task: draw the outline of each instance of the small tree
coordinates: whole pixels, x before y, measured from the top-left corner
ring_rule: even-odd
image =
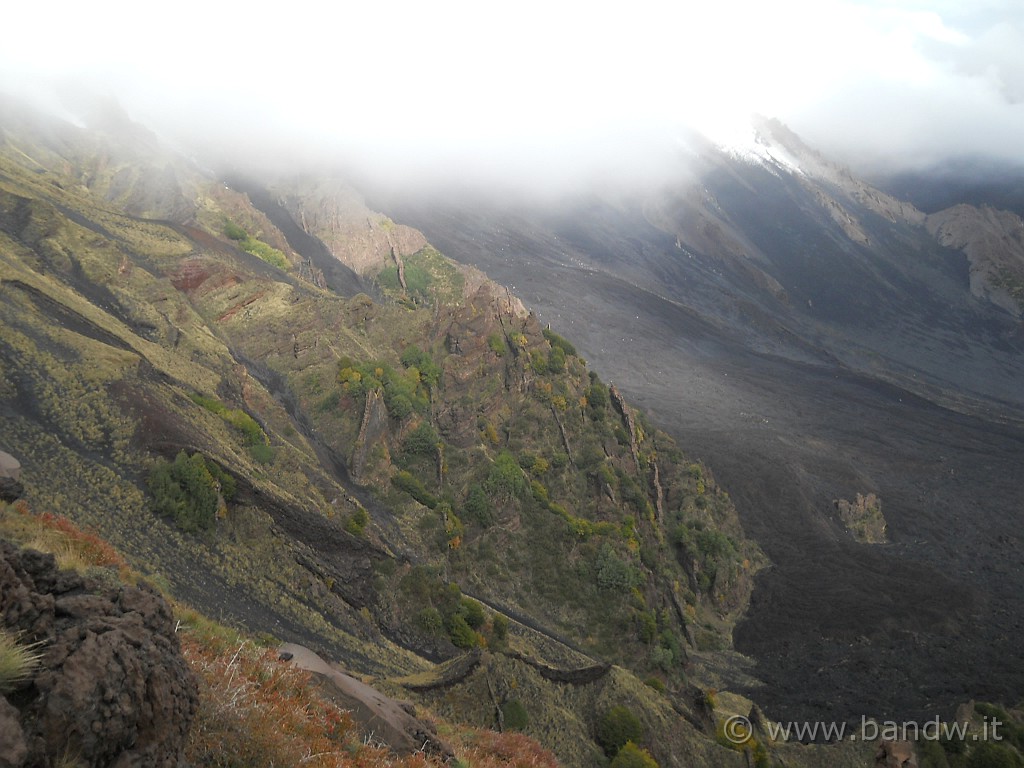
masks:
[[[625,706],[617,705],[608,710],[598,720],[596,730],[596,741],[610,758],[616,756],[626,743],[631,741],[636,742],[643,738],[644,730],[640,721],[634,713]]]

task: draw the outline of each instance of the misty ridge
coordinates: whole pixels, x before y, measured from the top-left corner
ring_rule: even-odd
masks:
[[[716,763],[716,727],[738,715],[745,739],[762,715],[772,722],[947,721],[973,700],[1013,707],[1024,694],[1024,665],[1015,642],[1024,621],[1019,468],[1024,446],[1024,156],[1023,25],[1000,0],[971,9],[831,0],[769,8],[735,1],[702,11],[644,4],[645,14],[530,5],[499,15],[470,6],[455,14],[397,3],[313,13],[301,3],[272,22],[245,17],[237,28],[280,43],[273,55],[246,54],[223,34],[237,19],[216,8],[197,26],[187,3],[166,19],[166,34],[190,35],[206,57],[157,57],[138,33],[91,57],[64,31],[52,62],[33,61],[23,42],[0,54],[0,135],[3,163],[3,287],[10,295],[3,350],[37,337],[40,360],[71,327],[89,350],[111,343],[99,371],[141,411],[139,455],[107,457],[87,445],[68,461],[90,479],[118,461],[127,507],[81,506],[80,515],[145,558],[182,570],[174,588],[199,604],[342,656],[357,672],[403,686],[414,671],[432,679],[402,688],[459,723],[516,701],[562,760],[612,759],[595,733],[604,682],[642,715],[650,748],[664,764],[694,750]],[[16,386],[0,389],[0,410],[28,445],[27,476],[54,465],[47,431],[83,432],[73,415],[38,416],[59,399],[24,389],[41,376],[20,349],[5,356]],[[173,532],[175,473],[241,488],[238,503],[208,493],[201,547]],[[144,462],[163,459],[165,547],[149,541]],[[119,379],[115,362],[152,343],[169,367]],[[273,585],[227,570],[251,567],[277,548]],[[538,685],[536,695],[483,687],[490,674]],[[569,709],[552,706],[548,682],[573,685]],[[29,491],[68,510],[73,492]],[[120,412],[103,400],[83,421]],[[79,9],[68,17],[90,30],[93,16]]]

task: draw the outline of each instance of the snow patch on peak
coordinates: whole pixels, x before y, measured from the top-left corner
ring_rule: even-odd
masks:
[[[732,131],[728,136],[720,136],[713,142],[719,150],[728,155],[751,164],[762,165],[774,173],[781,170],[800,175],[807,175],[798,158],[786,148],[770,138],[751,123]]]

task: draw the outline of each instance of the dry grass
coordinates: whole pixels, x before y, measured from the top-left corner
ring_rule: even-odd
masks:
[[[306,765],[318,768],[440,768],[441,762],[422,753],[401,757],[374,743],[358,729],[349,712],[320,697],[308,674],[278,659],[275,651],[260,647],[237,633],[191,612],[184,612],[179,632],[185,657],[200,680],[200,706],[185,755],[196,766],[265,768]],[[501,734],[481,729],[459,729],[441,726],[445,737],[452,743],[461,765],[476,768],[556,768],[555,757],[529,737],[517,733]]]
[[[30,677],[41,656],[36,650],[36,645],[19,643],[16,637],[4,630],[0,630],[0,694],[5,694],[13,690]]]
[[[361,765],[380,764],[373,748],[363,746],[349,714],[311,694],[309,677],[291,666],[276,660],[276,654],[243,641],[233,651],[223,647],[217,638],[210,645],[188,631],[181,633],[183,653],[200,680],[200,708],[191,732],[186,752],[188,760],[197,766],[294,766],[303,765],[328,767],[355,764],[355,758],[365,751]]]
[[[0,505],[0,535],[22,546],[53,554],[61,568],[82,571],[92,567],[115,568],[123,579],[129,576],[128,564],[113,547],[94,533],[81,530],[65,517],[48,512],[34,514],[23,500],[10,505]]]
[[[458,750],[463,763],[467,764],[473,768],[557,768],[558,764],[555,756],[532,739],[520,733],[499,733],[487,730],[472,730],[461,735],[460,744],[463,749]]]

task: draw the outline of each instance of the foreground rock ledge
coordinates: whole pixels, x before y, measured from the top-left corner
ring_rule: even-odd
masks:
[[[81,765],[121,768],[178,766],[198,701],[197,684],[179,649],[170,608],[160,594],[145,586],[110,587],[58,568],[52,556],[0,541],[0,626],[26,643],[37,643],[42,657],[34,673],[0,699],[0,768],[33,768],[50,765],[63,755],[75,755]]]

